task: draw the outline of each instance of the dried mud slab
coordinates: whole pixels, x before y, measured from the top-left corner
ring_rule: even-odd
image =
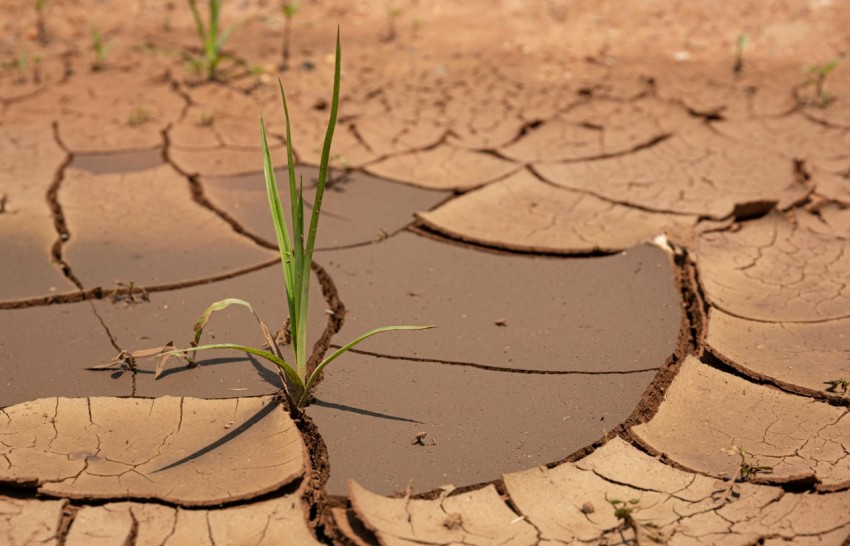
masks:
[[[666,393],[666,397],[652,421],[631,428],[633,435],[653,453],[661,453],[675,463],[691,470],[717,476],[732,476],[738,472],[741,461],[733,446],[744,448],[749,455],[746,462],[751,465],[772,467],[772,473],[755,473],[754,481],[766,483],[816,482],[818,490],[826,491],[847,488],[850,484],[850,460],[847,456],[847,439],[850,435],[850,422],[846,420],[847,410],[807,398],[782,392],[768,386],[758,385],[703,364],[689,356]]]
[[[249,173],[261,173],[263,169],[261,148],[241,148],[225,147],[209,149],[188,149],[174,146],[169,148],[168,156],[170,160],[181,172],[205,177],[228,177],[237,176]],[[285,158],[285,145],[277,145],[269,141],[270,151],[273,158]]]
[[[530,130],[516,142],[500,149],[501,153],[514,160],[524,162],[551,161],[572,161],[621,154],[649,144],[664,136],[665,132],[651,112],[642,109],[634,104],[598,99],[582,103]]]
[[[0,468],[0,483],[36,486],[41,494],[79,499],[112,499],[116,498],[157,499],[171,503],[192,506],[212,505],[252,498],[281,488],[302,476],[306,459],[306,450],[299,432],[285,410],[274,397],[227,400],[164,397],[155,399],[93,398],[46,398],[5,408],[0,433],[4,438]]]
[[[308,413],[317,426],[328,449],[330,476],[325,489],[332,495],[345,495],[347,479],[354,479],[375,492],[387,495],[404,490],[410,482],[417,492],[431,491],[447,484],[463,486],[495,480],[499,474],[559,460],[592,443],[624,421],[631,414],[654,375],[654,371],[625,374],[548,375],[485,370],[476,367],[383,358],[349,352],[327,368]]]
[[[675,469],[641,452],[619,439],[614,439],[584,459],[552,468],[540,467],[502,476],[509,498],[518,511],[537,529],[541,543],[574,543],[621,544],[620,540],[679,545],[715,544],[744,545],[772,539],[788,541],[809,540],[819,544],[840,544],[850,531],[850,518],[846,511],[850,503],[850,492],[828,495],[786,493],[776,488],[746,483],[737,485],[737,495],[729,494],[729,483]],[[616,517],[610,500],[626,500],[637,528],[626,528]]]
[[[728,64],[708,64],[704,62],[668,62],[662,68],[656,65],[652,70],[659,98],[679,102],[695,115],[728,119],[742,119],[754,117],[770,117],[785,114],[793,110],[797,104],[794,94],[794,88],[800,80],[799,66],[778,66],[774,63],[767,74],[761,69],[750,65],[751,59],[745,58],[743,72],[738,75],[733,74],[732,65],[734,58],[730,55]]]
[[[620,254],[588,261],[534,256],[504,255],[461,247],[404,232],[379,244],[322,253],[322,262],[335,282],[348,311],[341,333],[333,341],[339,345],[366,331],[385,324],[432,324],[438,327],[427,331],[386,333],[363,342],[356,349],[407,358],[470,363],[503,369],[551,372],[632,372],[658,368],[676,349],[682,316],[679,292],[669,256],[654,245],[642,245]]]
[[[749,144],[745,147],[717,135],[708,129],[696,127],[685,133],[677,134],[648,148],[620,157],[574,163],[539,162],[533,165],[534,170],[547,180],[565,188],[592,193],[604,199],[653,211],[698,215],[719,219],[732,215],[749,215],[775,207],[785,209],[804,198],[810,189],[797,180],[792,161],[766,149]]]
[[[380,179],[360,172],[332,174],[323,198],[321,219],[315,249],[335,248],[369,243],[381,240],[405,227],[413,221],[415,212],[430,209],[446,198],[448,193],[421,189]],[[268,199],[263,175],[257,174],[235,178],[202,180],[203,190],[212,203],[237,221],[241,227],[273,244],[276,239],[273,222],[268,212]],[[297,175],[304,183],[305,216],[309,222],[319,169],[311,167],[299,167]],[[275,174],[284,208],[289,218],[288,177],[286,170],[278,170]]]
[[[387,546],[420,544],[428,545],[460,544],[481,546],[495,544],[514,546],[526,545],[530,546],[538,543],[536,530],[528,523],[518,519],[516,515],[505,503],[492,485],[481,489],[448,497],[443,496],[433,500],[416,500],[405,498],[387,498],[374,493],[352,481],[350,485],[350,494],[352,505],[358,516],[375,535],[380,544]]]
[[[50,293],[70,291],[76,288],[52,262],[51,247],[58,237],[46,197],[67,154],[57,145],[50,125],[39,125],[0,126],[0,235],[0,279],[0,301],[22,299]]]
[[[166,165],[155,169],[124,174],[94,175],[86,171],[68,169],[59,195],[71,236],[64,249],[64,255],[76,277],[87,287],[99,286],[112,287],[118,281],[142,286],[159,285],[212,276],[258,264],[273,257],[272,253],[239,236],[213,213],[193,201],[188,182],[171,167]]]
[[[747,146],[751,146],[753,142],[757,142],[762,146],[776,151],[788,157],[807,161],[824,170],[835,173],[846,172],[850,166],[850,129],[833,128],[814,122],[799,114],[775,118],[765,118],[743,121],[726,121],[712,124],[718,131]]]
[[[504,177],[517,170],[519,165],[491,154],[456,148],[446,144],[441,144],[434,148],[394,156],[365,167],[366,171],[377,176],[426,188],[445,190],[467,190]]]
[[[847,291],[847,280],[850,275],[850,255],[847,236],[825,232],[823,224],[814,215],[800,211],[796,221],[779,214],[772,214],[754,221],[741,224],[738,229],[705,233],[697,239],[695,251],[705,294],[711,304],[729,314],[753,320],[781,322],[821,322],[850,316],[850,295]],[[841,210],[838,215],[846,218],[850,212]]]
[[[649,212],[613,203],[587,193],[577,192],[542,182],[527,170],[522,170],[504,179],[458,197],[431,211],[421,213],[417,215],[428,227],[451,237],[484,245],[523,251],[575,254],[589,254],[599,252],[615,252],[638,245],[670,230],[678,230],[695,225],[698,217]]]
[[[168,131],[170,145],[183,149],[206,149],[224,147],[244,148],[248,147],[256,149],[258,158],[261,158],[260,119],[260,106],[256,101],[246,94],[226,86],[210,84],[186,89],[191,102],[184,115]]]
[[[33,544],[59,545],[60,526],[67,501],[63,500],[22,500],[0,496],[0,541],[9,546],[25,546]]]
[[[310,545],[319,544],[310,532],[306,523],[300,497],[296,492],[282,497],[238,507],[212,510],[188,510],[155,504],[126,502],[84,507],[76,515],[68,532],[65,544],[69,546],[84,546],[100,544],[132,544],[136,546],[152,546],[166,544],[194,544],[204,546],[212,546],[216,544],[234,544],[255,546],[278,544],[284,537],[288,543]]]
[[[79,303],[26,308],[0,311],[0,367],[3,371],[0,392],[0,407],[45,397],[128,396],[132,394],[132,383],[129,377],[114,376],[110,373],[95,374],[83,369],[95,363],[109,361],[116,353],[109,337],[88,303]]]
[[[148,294],[151,302],[134,304],[125,299],[118,302],[100,301],[93,304],[120,348],[128,352],[162,346],[172,341],[179,347],[188,347],[194,336],[193,327],[205,309],[214,302],[229,298],[236,298],[248,301],[273,334],[283,328],[285,319],[288,315],[285,302],[283,273],[278,263],[261,270],[218,282]],[[166,395],[192,396],[206,398],[229,398],[277,393],[281,388],[277,367],[263,359],[232,350],[211,350],[197,353],[197,368],[188,368],[184,360],[174,359],[168,362],[164,373],[156,380],[153,374],[157,359],[137,360],[134,393],[138,396],[152,397]],[[233,343],[262,348],[266,343],[258,323],[245,307],[234,305],[213,314],[204,331],[201,343]],[[328,304],[322,296],[321,287],[315,275],[312,279],[308,320],[308,340],[310,348],[322,336],[329,320]],[[282,347],[285,358],[291,351],[291,346]],[[107,363],[114,352],[101,362]],[[95,375],[109,372],[86,372]],[[99,363],[92,361],[87,366]]]
[[[837,202],[846,207],[850,207],[850,178],[816,170],[811,173],[812,180],[815,187],[815,193],[828,199]]]
[[[778,323],[751,321],[729,315],[715,308],[711,313],[705,344],[710,351],[725,362],[751,377],[773,382],[785,389],[807,395],[840,399],[847,395],[839,388],[827,393],[828,381],[850,377],[850,319],[841,319],[815,323]]]
[[[153,148],[163,145],[162,131],[168,124],[177,120],[184,106],[184,99],[172,90],[166,77],[147,74],[123,73],[119,84],[114,74],[105,71],[101,72],[80,73],[63,85],[54,86],[34,100],[16,107],[15,116],[21,118],[34,117],[47,120],[58,120],[59,135],[64,145],[73,153],[103,153]]]

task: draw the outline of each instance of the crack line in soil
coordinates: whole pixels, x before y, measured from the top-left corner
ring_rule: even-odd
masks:
[[[542,370],[530,370],[514,368],[507,368],[481,364],[471,362],[453,361],[440,359],[412,357],[366,351],[352,348],[349,352],[384,359],[431,363],[475,368],[487,371],[524,374],[549,375],[628,375],[660,370],[661,366],[635,370],[616,371],[564,371]],[[337,349],[342,347],[331,343],[330,348]]]
[[[59,201],[58,196],[65,174],[66,169],[73,159],[73,155],[60,139],[58,122],[53,121],[52,126],[54,139],[57,144],[66,154],[65,159],[58,168],[53,181],[48,190],[45,197],[53,218],[54,227],[57,233],[57,238],[51,248],[52,261],[59,267],[65,277],[79,289],[84,290],[83,285],[71,270],[70,266],[63,258],[62,253],[64,244],[71,238],[65,219],[62,207]]]

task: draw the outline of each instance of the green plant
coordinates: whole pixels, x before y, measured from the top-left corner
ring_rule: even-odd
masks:
[[[771,473],[774,467],[768,466],[759,466],[750,464],[746,458],[750,455],[743,447],[737,446],[733,446],[733,451],[739,455],[740,459],[740,463],[738,471],[738,479],[745,481],[749,480],[751,477],[757,473]]]
[[[290,120],[283,84],[279,82],[286,123],[286,144],[292,231],[290,235],[277,187],[267,140],[264,120],[261,113],[261,134],[266,187],[284,274],[285,292],[289,315],[289,328],[294,360],[292,365],[283,358],[275,338],[249,302],[240,299],[230,298],[215,302],[206,309],[194,327],[194,338],[189,348],[177,348],[169,344],[153,352],[145,351],[127,354],[130,358],[139,357],[159,358],[154,377],[159,377],[169,357],[182,357],[194,366],[194,352],[215,349],[234,349],[261,357],[276,365],[287,393],[298,408],[302,408],[308,401],[311,389],[325,367],[341,355],[367,338],[385,331],[426,329],[433,326],[387,326],[374,329],[358,337],[326,357],[311,371],[307,369],[307,314],[312,258],[324,191],[327,181],[330,150],[338,113],[341,49],[338,35],[337,39],[333,94],[330,115],[321,156],[319,173],[309,226],[305,231],[303,180],[297,185],[291,141]],[[222,310],[232,305],[239,305],[248,309],[258,322],[268,347],[262,349],[231,343],[199,344],[204,328],[214,312]],[[113,360],[107,367],[121,361]]]
[[[396,37],[396,21],[402,14],[402,9],[395,7],[389,3],[386,4],[385,11],[387,18],[387,31],[383,41],[393,41]]]
[[[281,69],[285,70],[288,66],[290,54],[290,50],[292,19],[298,12],[300,10],[301,4],[300,0],[285,0],[281,8],[285,18],[284,22],[282,52],[282,62]]]
[[[212,79],[216,78],[218,66],[223,57],[222,50],[234,30],[246,23],[248,19],[221,30],[220,25],[221,0],[208,0],[208,23],[204,24],[197,5],[197,0],[187,0],[195,23],[197,33],[203,44],[204,58],[201,62],[208,77]]]
[[[634,515],[639,507],[640,499],[630,499],[626,501],[615,499],[609,499],[608,501],[614,509],[614,515],[621,523],[621,529],[631,529],[635,536],[635,543],[640,544],[644,538],[657,543],[662,542],[662,538],[656,525],[650,522],[644,523],[637,520]]]
[[[36,36],[38,41],[43,45],[47,43],[47,37],[45,15],[47,4],[47,0],[35,0],[34,5],[36,12]]]
[[[740,74],[743,69],[744,57],[743,59],[744,49],[748,40],[748,36],[745,32],[739,35],[736,44],[736,55],[734,64],[733,69],[733,74]]]
[[[29,63],[29,55],[28,50],[25,48],[20,51],[18,56],[14,64],[18,75],[17,82],[22,83],[26,81],[26,73],[27,67]]]
[[[843,60],[843,56],[838,56],[828,62],[820,65],[815,64],[806,66],[802,69],[810,75],[809,79],[804,83],[804,87],[813,86],[813,94],[808,100],[809,104],[822,108],[826,107],[834,99],[827,91],[825,87],[827,76],[836,69]]]
[[[128,118],[128,124],[132,127],[136,127],[144,124],[152,120],[152,115],[149,109],[143,106],[139,106],[130,111]]]
[[[105,63],[106,57],[113,47],[113,43],[104,43],[103,36],[95,25],[91,30],[92,36],[93,47],[95,54],[95,61],[91,68],[96,71],[102,69]]]
[[[850,381],[843,378],[838,378],[838,379],[827,381],[823,384],[831,385],[824,390],[827,392],[831,392],[835,393],[839,392],[839,388],[842,394],[846,394],[850,388]]]

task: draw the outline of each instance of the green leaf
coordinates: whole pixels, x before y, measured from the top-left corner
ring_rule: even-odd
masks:
[[[372,336],[387,331],[410,330],[422,330],[434,328],[434,325],[420,326],[396,325],[398,326],[387,326],[374,329],[369,331],[340,348],[322,361],[315,369],[306,383],[303,397],[298,403],[299,407],[303,405],[315,381],[324,368],[334,360],[358,344]]]
[[[184,355],[191,352],[215,349],[233,349],[255,355],[263,358],[273,363],[282,369],[289,380],[300,392],[296,396],[301,396],[304,386],[303,382],[293,368],[282,358],[278,357],[270,352],[255,348],[242,345],[227,343],[204,345],[182,349],[175,349],[159,353],[155,356],[165,357],[171,355]]]
[[[212,303],[204,312],[194,326],[194,346],[199,343],[203,330],[213,313],[224,309],[232,305],[240,305],[247,308],[252,314],[257,321],[262,331],[264,337],[270,349],[275,355],[280,356],[277,346],[270,331],[264,322],[260,318],[250,303],[244,300],[233,298],[228,298]]]
[[[268,146],[264,121],[261,113],[261,130],[264,165],[264,172],[268,199],[279,249],[286,287],[286,297],[290,319],[290,324],[294,333],[295,326],[293,323],[296,317],[294,276],[295,268],[289,234],[275,179],[274,170]]]

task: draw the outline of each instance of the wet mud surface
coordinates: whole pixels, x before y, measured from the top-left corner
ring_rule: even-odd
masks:
[[[190,11],[179,3],[90,1],[38,10],[14,0],[0,15],[0,368],[0,542],[11,544],[276,544],[283,535],[297,544],[846,544],[850,537],[850,447],[846,419],[850,379],[850,70],[839,64],[821,87],[800,66],[824,63],[848,51],[847,6],[836,2],[724,3],[721,9],[672,0],[656,4],[539,2],[534,5],[401,2],[396,16],[381,3],[307,2],[293,20],[289,66],[280,69],[283,15],[267,2],[224,2],[223,21],[237,25],[215,82],[191,67],[200,52]],[[369,340],[327,367],[305,414],[288,407],[276,369],[237,350],[199,354],[196,367],[172,360],[156,380],[153,361],[128,356],[139,349],[190,343],[194,323],[210,302],[229,297],[249,300],[287,353],[284,288],[262,174],[259,116],[265,117],[279,184],[286,187],[283,112],[275,79],[282,78],[290,105],[295,162],[311,207],[329,104],[333,29],[339,21],[343,38],[342,94],[313,272],[309,326],[312,364],[366,330],[387,324],[435,324],[431,331],[390,333]],[[247,309],[230,307],[209,321],[203,340],[263,346],[265,338]],[[95,70],[89,32],[94,20],[110,46],[105,62]],[[736,73],[734,44],[743,31],[750,37]]]

